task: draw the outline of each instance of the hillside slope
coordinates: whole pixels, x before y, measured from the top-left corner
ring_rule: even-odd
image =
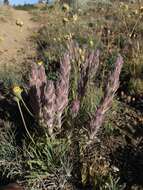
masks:
[[[3,19],[0,19],[0,67],[1,71],[4,68],[10,67],[12,65],[16,66],[18,64],[22,63],[25,57],[34,56],[34,50],[31,42],[30,37],[37,27],[36,25],[31,19],[32,16],[26,11],[20,10],[16,10],[12,9],[8,10],[10,8],[5,8],[5,11],[3,11]],[[20,27],[16,24],[16,20],[22,21],[24,23],[22,27]],[[4,14],[7,11],[11,12],[9,16]],[[0,16],[1,18],[1,13]]]

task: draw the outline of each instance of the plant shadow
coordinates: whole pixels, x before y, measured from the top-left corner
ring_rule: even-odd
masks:
[[[139,186],[143,187],[143,149],[143,138],[139,143],[138,145],[127,144],[126,146],[120,146],[113,152],[111,156],[112,164],[118,168],[119,168],[119,174],[121,182],[126,184],[125,190],[130,190],[132,186],[136,185]]]

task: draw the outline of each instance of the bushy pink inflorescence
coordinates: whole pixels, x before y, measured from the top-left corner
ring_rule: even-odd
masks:
[[[30,89],[29,93],[30,97],[30,102],[34,113],[37,118],[39,117],[41,112],[42,106],[41,96],[42,97],[43,97],[44,91],[44,89],[47,84],[46,76],[44,67],[43,65],[39,66],[40,65],[33,64],[31,69],[31,73],[29,81],[29,85]]]
[[[56,107],[55,100],[56,100],[55,89],[53,81],[47,81],[47,85],[46,85],[44,90],[44,94],[43,105],[44,103],[42,110],[44,122],[46,127],[48,127],[49,134],[51,135],[53,134],[54,120],[56,111]]]
[[[30,103],[32,107],[34,115],[35,115],[39,122],[39,124],[43,125],[47,127],[50,134],[52,133],[53,129],[54,118],[56,110],[55,107],[55,90],[54,86],[53,81],[47,81],[44,65],[41,65],[33,64],[31,70],[31,74],[29,82],[30,91],[29,92],[30,99]]]
[[[119,78],[121,70],[123,63],[123,58],[119,55],[115,64],[115,67],[113,72],[109,77],[106,88],[104,94],[104,95],[96,111],[95,115],[91,119],[89,123],[89,127],[91,132],[90,137],[91,140],[95,138],[103,122],[105,117],[105,113],[108,111],[111,106],[111,104],[113,100],[113,98],[119,86]]]
[[[56,83],[55,85],[54,82],[55,81],[47,80],[44,65],[40,65],[33,64],[31,69],[31,73],[29,83],[30,90],[29,91],[30,99],[30,103],[32,107],[34,115],[35,115],[40,124],[48,128],[48,129],[50,136],[53,132],[53,128],[55,123],[57,124],[59,128],[61,127],[61,123],[62,117],[61,119],[64,110],[68,104],[69,81],[71,67],[70,66],[70,62],[69,55],[65,54],[63,58],[61,59],[60,63],[59,78]]]
[[[56,109],[57,115],[56,113],[57,121],[57,125],[60,129],[61,127],[61,123],[62,117],[61,119],[64,109],[67,107],[68,103],[69,87],[70,73],[71,69],[70,60],[69,54],[65,54],[63,58],[60,62],[59,79],[56,83]]]
[[[69,45],[69,52],[64,55],[60,62],[59,77],[56,82],[47,80],[44,66],[40,65],[33,64],[30,77],[29,83],[30,89],[29,93],[30,97],[30,102],[33,109],[33,112],[41,124],[48,128],[49,134],[52,135],[55,124],[60,128],[61,128],[62,115],[64,111],[68,104],[68,99],[70,84],[69,86],[70,78],[70,73],[71,69],[70,60],[79,61],[80,57],[78,49],[79,48],[78,44],[71,41]],[[90,139],[94,139],[96,135],[102,124],[105,117],[105,114],[110,107],[114,96],[118,88],[119,84],[119,77],[123,63],[123,58],[119,55],[115,64],[115,68],[108,80],[107,85],[105,89],[104,95],[94,115],[88,124],[89,128],[91,132],[90,135]],[[72,102],[71,107],[71,111],[75,116],[79,113],[80,106],[82,99],[85,95],[88,82],[91,77],[95,75],[99,66],[99,50],[95,51],[89,52],[89,50],[85,48],[84,53],[85,51],[83,63],[80,64],[79,78],[77,90],[77,98]]]

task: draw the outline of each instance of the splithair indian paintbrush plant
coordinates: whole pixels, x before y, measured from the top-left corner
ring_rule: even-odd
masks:
[[[62,116],[65,110],[69,103],[69,92],[73,90],[71,90],[71,71],[76,70],[76,75],[73,75],[76,79],[72,99],[71,108],[72,114],[76,116],[80,110],[80,106],[86,93],[87,85],[89,81],[92,77],[96,75],[100,63],[99,60],[99,50],[91,51],[85,47],[81,49],[78,44],[71,40],[70,40],[68,44],[68,50],[61,59],[60,62],[59,76],[57,81],[48,80],[45,71],[44,64],[34,64],[32,65],[29,85],[30,89],[29,93],[30,97],[30,103],[33,109],[33,112],[38,121],[41,126],[46,127],[50,136],[53,136],[55,128],[61,129],[62,125]],[[95,113],[89,122],[87,127],[90,135],[90,139],[94,139],[100,127],[101,127],[106,113],[111,106],[112,101],[115,94],[118,88],[119,84],[119,77],[123,63],[123,58],[119,55],[115,64],[114,71],[110,74],[105,90],[104,95]]]
[[[30,84],[29,82],[30,90],[29,92],[30,96],[30,102],[33,109],[33,112],[39,122],[39,124],[47,128],[48,130],[49,135],[51,136],[53,135],[54,125],[59,129],[61,128],[62,113],[68,104],[69,81],[70,73],[71,66],[70,65],[70,58],[68,53],[66,53],[60,61],[59,77],[57,81],[55,82],[51,80],[47,80],[44,65],[39,65],[33,64],[32,66],[30,78]]]

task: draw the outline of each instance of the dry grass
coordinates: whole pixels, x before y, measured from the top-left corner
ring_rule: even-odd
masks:
[[[130,3],[122,3],[116,2],[111,4],[95,4],[94,7],[88,7],[86,11],[80,10],[77,14],[77,21],[73,21],[73,14],[72,9],[68,12],[64,12],[60,6],[56,5],[51,8],[47,8],[44,10],[38,10],[36,19],[42,24],[40,29],[39,34],[34,36],[37,42],[39,47],[38,52],[42,59],[50,61],[51,60],[56,60],[63,50],[64,50],[66,41],[70,38],[76,39],[80,45],[85,44],[91,48],[99,48],[103,50],[102,61],[105,61],[106,57],[110,57],[108,61],[110,66],[113,61],[111,57],[115,57],[114,55],[120,52],[125,58],[124,68],[122,73],[123,83],[126,83],[126,88],[128,85],[128,93],[132,92],[127,80],[128,76],[135,79],[138,78],[142,81],[142,65],[143,37],[142,39],[143,27],[142,21],[143,19],[143,15],[140,9],[141,5],[137,3],[134,4]],[[106,65],[104,68],[106,73]]]
[[[11,7],[7,6],[0,6],[0,22],[3,22],[1,23],[6,22],[10,22],[10,21],[12,18],[13,14],[12,13],[13,11]]]

